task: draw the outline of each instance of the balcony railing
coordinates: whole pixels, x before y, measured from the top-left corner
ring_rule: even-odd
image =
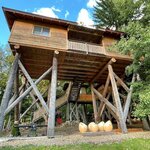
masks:
[[[68,44],[68,48],[69,50],[78,51],[89,53],[101,54],[105,54],[105,50],[104,47],[94,44],[85,43],[77,41],[70,41],[69,39]]]

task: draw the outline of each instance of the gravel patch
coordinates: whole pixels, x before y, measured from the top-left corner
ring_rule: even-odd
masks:
[[[120,133],[106,134],[100,134],[95,136],[95,135],[90,134],[90,136],[86,135],[88,136],[78,133],[77,133],[69,135],[64,135],[66,136],[60,135],[56,135],[55,138],[50,138],[50,139],[45,136],[39,137],[30,137],[10,138],[0,139],[0,146],[15,146],[32,145],[43,145],[47,146],[54,145],[60,145],[75,144],[88,143],[99,144],[108,143],[121,142],[122,140],[126,140],[130,138],[130,139],[137,138],[145,138],[150,139],[150,132],[130,132],[132,133],[124,134]]]

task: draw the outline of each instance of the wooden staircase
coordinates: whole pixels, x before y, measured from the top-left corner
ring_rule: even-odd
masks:
[[[82,84],[81,82],[73,82],[70,93],[68,101],[71,102],[76,102],[77,101],[79,97],[80,91]]]

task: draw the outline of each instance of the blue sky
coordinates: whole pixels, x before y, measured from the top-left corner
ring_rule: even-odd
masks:
[[[73,21],[78,22],[82,22],[84,25],[89,26],[93,25],[92,17],[93,5],[94,7],[96,3],[95,0],[0,0],[0,45],[5,44],[7,43],[10,33],[2,10],[2,6],[5,7],[16,9],[18,10],[30,12],[47,16],[57,18]]]

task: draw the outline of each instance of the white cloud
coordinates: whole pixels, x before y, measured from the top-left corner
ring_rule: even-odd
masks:
[[[94,25],[94,23],[90,16],[88,11],[86,9],[82,8],[79,13],[78,16],[77,21],[79,24],[83,24],[85,26],[92,27],[90,26]]]
[[[66,19],[69,15],[69,11],[66,10],[65,17]]]
[[[87,4],[87,7],[92,8],[95,6],[96,6],[96,0],[89,0]]]
[[[32,13],[41,15],[54,18],[58,18],[58,16],[54,13],[57,12],[61,12],[61,10],[59,9],[57,9],[53,6],[50,8],[46,7],[48,8],[44,7],[39,9],[37,9]]]
[[[60,9],[56,9],[55,6],[52,6],[51,8],[52,10],[57,12],[61,12],[61,10]]]

